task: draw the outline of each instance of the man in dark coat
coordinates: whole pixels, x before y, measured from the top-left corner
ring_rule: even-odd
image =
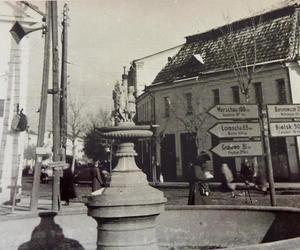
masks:
[[[68,168],[63,171],[63,176],[61,179],[60,187],[61,195],[61,200],[66,202],[65,203],[64,205],[68,206],[69,204],[70,199],[76,198],[76,194],[74,185],[73,180],[73,175],[70,165]]]
[[[100,167],[100,162],[98,161],[97,160],[93,166],[90,166],[90,171],[92,179],[92,192],[93,192],[101,188],[103,185],[104,184],[101,176]]]

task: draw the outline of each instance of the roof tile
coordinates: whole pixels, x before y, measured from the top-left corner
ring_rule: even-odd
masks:
[[[195,76],[212,71],[232,69],[234,62],[232,49],[234,50],[240,59],[240,63],[245,65],[245,58],[248,64],[254,63],[254,45],[256,42],[256,49],[257,63],[262,63],[279,59],[288,59],[290,51],[290,39],[293,35],[294,17],[295,7],[288,6],[284,8],[273,11],[254,17],[238,21],[204,33],[194,35],[186,38],[187,40],[185,44],[177,54],[159,73],[153,83],[162,82],[171,82],[176,79]],[[192,59],[194,54],[200,54],[204,61],[204,65]],[[252,26],[255,21],[256,25]]]

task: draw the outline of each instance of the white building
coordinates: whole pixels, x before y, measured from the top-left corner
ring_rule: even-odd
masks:
[[[85,158],[84,151],[84,141],[82,137],[77,137],[74,144],[75,146],[75,155],[76,159],[81,160]],[[44,139],[44,144],[43,148],[45,148],[47,152],[52,152],[53,139],[53,135],[52,131],[49,130],[45,132]],[[25,139],[25,143],[24,147],[26,148],[29,146],[33,146],[34,148],[37,144],[37,133],[33,132],[34,131],[29,131],[26,136],[27,136]],[[66,152],[68,156],[72,156],[73,144],[70,136],[69,135],[67,139]],[[50,156],[50,161],[52,161],[51,158]]]
[[[23,25],[31,25],[42,19],[36,14],[25,6],[17,2],[2,1],[0,4],[0,30],[1,34],[0,47],[1,54],[0,65],[0,204],[7,202],[12,201],[14,191],[14,187],[21,184],[21,176],[25,135],[25,132],[15,132],[11,130],[11,126],[12,120],[16,113],[18,107],[26,112],[26,104],[28,77],[29,39],[23,39],[18,45],[14,40],[9,31],[17,20]]]

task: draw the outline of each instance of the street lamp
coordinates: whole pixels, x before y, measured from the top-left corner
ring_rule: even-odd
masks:
[[[42,27],[32,28],[25,27],[21,25],[17,20],[14,25],[10,31],[10,32],[12,36],[18,45],[19,43],[23,37],[32,32],[39,30],[43,30],[43,35],[46,31],[46,27],[44,24]]]
[[[38,197],[40,181],[40,175],[42,163],[42,153],[40,149],[43,147],[44,143],[45,125],[46,121],[47,101],[47,95],[49,75],[50,41],[49,26],[50,28],[50,12],[49,3],[50,2],[46,1],[46,11],[47,15],[45,15],[41,12],[32,7],[29,3],[24,3],[41,15],[43,16],[43,21],[47,23],[41,27],[35,28],[30,28],[24,27],[18,22],[15,23],[10,32],[16,42],[19,43],[23,37],[32,32],[39,30],[43,30],[43,34],[45,34],[44,53],[43,75],[42,80],[41,97],[40,106],[39,121],[38,130],[37,147],[35,167],[33,184],[31,196],[30,207],[30,211],[36,211],[38,203]]]

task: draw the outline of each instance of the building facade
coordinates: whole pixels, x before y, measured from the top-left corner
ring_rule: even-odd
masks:
[[[157,132],[155,141],[156,145],[155,156],[161,165],[161,170],[165,181],[174,181],[187,180],[187,167],[189,162],[194,159],[198,152],[204,150],[209,151],[222,140],[208,132],[218,121],[206,112],[217,104],[256,104],[260,105],[271,104],[285,104],[300,103],[300,95],[299,86],[300,78],[299,55],[299,11],[297,5],[287,6],[245,19],[199,34],[186,37],[186,42],[181,49],[158,74],[152,84],[138,97],[137,102],[139,123],[155,123],[160,125]],[[275,181],[288,181],[299,180],[300,175],[299,160],[299,137],[278,137],[270,138],[271,155]],[[222,158],[211,152],[216,180],[220,177],[220,166],[222,162],[228,162],[237,178],[239,173],[241,159],[237,157]],[[259,162],[265,166],[263,157],[259,157]]]
[[[2,38],[0,44],[1,57],[0,64],[0,203],[11,202],[14,194],[15,187],[21,184],[21,175],[22,171],[24,143],[26,139],[24,132],[16,132],[11,127],[13,119],[19,110],[23,109],[26,115],[26,103],[27,95],[29,55],[29,42],[26,38],[17,44],[9,32],[17,20],[23,25],[34,25],[37,21],[36,15],[27,10],[27,7],[18,2],[0,2],[0,30]],[[16,198],[22,190],[18,189]]]

